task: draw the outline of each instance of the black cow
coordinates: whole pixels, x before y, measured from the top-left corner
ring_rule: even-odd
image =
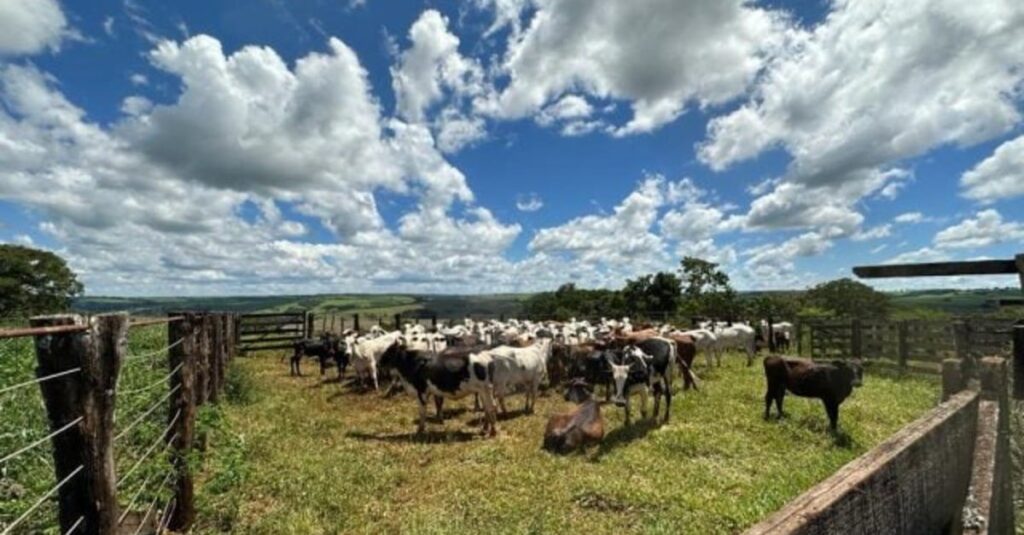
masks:
[[[654,393],[654,418],[658,417],[661,397],[665,397],[665,422],[669,421],[671,398],[671,384],[672,380],[671,363],[676,360],[676,345],[673,341],[660,338],[651,338],[626,346],[617,359],[607,358],[615,385],[615,395],[613,400],[617,406],[624,407],[626,414],[625,423],[630,424],[630,412],[629,395],[634,388],[639,390],[642,397],[641,416],[646,418],[646,404],[648,393]]]
[[[481,359],[464,347],[456,351],[445,351],[439,354],[426,351],[410,350],[397,341],[387,348],[381,357],[378,365],[381,370],[395,370],[408,390],[415,392],[419,408],[418,433],[424,433],[426,422],[426,405],[429,396],[434,396],[437,411],[441,416],[444,397],[457,399],[472,394],[478,394],[483,402],[485,413],[483,432],[494,436],[497,432],[496,419],[491,378],[493,368],[486,359]]]
[[[594,387],[598,385],[605,385],[605,402],[611,400],[612,386],[612,373],[609,361],[615,361],[617,357],[613,350],[600,348],[596,349],[585,346],[570,346],[570,367],[568,373],[569,379],[576,379],[581,378]]]
[[[816,363],[807,359],[787,358],[776,355],[769,355],[763,362],[767,385],[764,418],[769,419],[771,404],[774,400],[780,418],[784,416],[783,401],[787,390],[798,396],[821,399],[825,407],[830,423],[831,431],[836,432],[840,405],[852,392],[855,387],[861,386],[863,374],[862,367],[859,362],[836,360],[828,364]]]
[[[343,376],[349,362],[349,357],[345,345],[341,343],[340,339],[326,332],[318,339],[304,339],[296,341],[293,345],[294,351],[290,361],[290,371],[291,375],[301,376],[300,364],[303,356],[313,357],[319,360],[321,377],[325,375],[328,360],[334,360],[338,373],[339,381]]]

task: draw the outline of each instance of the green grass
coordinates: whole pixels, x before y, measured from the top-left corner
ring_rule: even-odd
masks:
[[[479,437],[471,401],[449,403],[452,413],[443,425],[431,421],[426,441],[414,436],[415,402],[405,395],[383,400],[379,395],[358,393],[314,377],[290,378],[275,354],[235,360],[248,386],[247,403],[222,405],[198,493],[201,514],[197,533],[325,534],[330,533],[560,533],[731,533],[751,525],[910,422],[936,403],[939,390],[935,380],[870,375],[843,407],[840,438],[831,437],[820,402],[788,397],[788,420],[762,421],[763,378],[759,366],[748,368],[735,356],[722,369],[700,371],[704,389],[675,396],[670,424],[659,426],[644,420],[624,428],[620,410],[605,406],[606,436],[604,443],[582,455],[554,456],[539,449],[547,415],[567,408],[559,396],[541,397],[536,416],[517,415],[501,422],[501,435],[494,440]],[[522,397],[513,397],[509,409],[520,409]]]

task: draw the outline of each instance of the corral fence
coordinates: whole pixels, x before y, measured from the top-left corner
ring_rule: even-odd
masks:
[[[1008,355],[1012,350],[1015,329],[1019,323],[1012,319],[1001,319],[978,317],[966,317],[950,320],[906,320],[898,321],[845,319],[799,319],[794,324],[796,353],[821,359],[840,358],[859,358],[887,361],[904,369],[920,363],[933,371],[938,371],[938,366],[945,358],[974,359],[990,355]]]
[[[22,429],[10,434],[29,438],[23,443],[0,452],[0,476],[6,480],[19,476],[18,459],[51,457],[55,484],[37,496],[25,497],[26,508],[9,516],[0,516],[0,534],[51,532],[58,525],[60,532],[96,535],[186,532],[195,520],[192,455],[196,433],[197,408],[217,401],[225,387],[227,366],[236,352],[237,315],[213,313],[174,313],[167,317],[132,321],[126,313],[92,316],[64,315],[32,317],[29,328],[0,330],[0,342],[33,339],[36,364],[35,377],[0,385],[0,396],[22,396],[18,406],[0,404],[0,412],[30,410],[32,389],[38,387],[49,430]],[[154,341],[160,348],[137,353],[131,350],[128,331],[166,324],[166,342]],[[52,521],[37,517],[44,514],[55,515]],[[0,420],[7,420],[15,415],[0,414]]]

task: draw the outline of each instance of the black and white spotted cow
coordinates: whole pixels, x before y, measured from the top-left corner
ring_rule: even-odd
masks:
[[[483,432],[492,436],[497,434],[496,415],[492,378],[494,367],[488,352],[475,352],[462,348],[450,348],[438,354],[426,351],[409,349],[399,341],[389,346],[381,356],[379,364],[381,368],[396,371],[407,391],[415,394],[419,408],[418,433],[424,433],[426,425],[426,407],[429,396],[433,396],[438,414],[442,414],[443,398],[457,399],[472,394],[480,395],[485,414]]]
[[[676,359],[676,344],[664,338],[655,337],[625,346],[621,351],[605,352],[607,362],[610,367],[615,390],[612,400],[616,405],[625,408],[625,424],[630,424],[630,395],[634,390],[641,394],[641,417],[646,418],[647,398],[649,394],[654,394],[654,408],[653,415],[656,419],[659,413],[661,396],[665,398],[665,408],[664,421],[669,421],[671,398],[672,364]]]

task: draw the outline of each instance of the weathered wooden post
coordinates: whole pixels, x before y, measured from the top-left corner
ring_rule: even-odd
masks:
[[[305,321],[304,334],[304,338],[311,338],[315,335],[314,331],[314,327],[315,315],[311,312],[306,311],[304,321]]]
[[[898,323],[898,363],[900,371],[906,371],[909,356],[908,335],[908,324],[906,320],[903,320]]]
[[[942,362],[942,401],[945,401],[965,388],[965,382],[961,370],[961,361],[958,359],[944,359]]]
[[[1014,399],[1024,399],[1024,319],[1016,323],[1013,328],[1013,359],[1014,381]]]
[[[863,352],[862,323],[859,318],[854,318],[851,323],[851,344],[850,348],[851,358],[856,359],[863,359]]]
[[[209,314],[203,313],[196,318],[198,326],[196,361],[195,371],[196,375],[195,383],[195,397],[197,406],[201,406],[206,403],[208,398],[209,386],[209,356],[211,349],[211,328],[212,322]]]
[[[356,314],[353,314],[353,329],[358,332],[360,331],[360,316],[358,313],[354,313]]]
[[[210,316],[212,329],[211,336],[211,350],[209,354],[209,366],[208,393],[206,399],[210,402],[217,403],[221,384],[221,363],[223,359],[223,323],[220,314],[214,314]]]
[[[435,312],[431,317],[431,323],[432,327],[436,332],[437,328],[437,315]]]
[[[194,439],[196,412],[196,398],[195,385],[198,350],[199,330],[201,323],[194,313],[186,313],[182,321],[173,322],[168,325],[168,339],[171,346],[179,339],[184,341],[169,351],[169,366],[173,372],[170,378],[171,395],[169,407],[169,419],[174,422],[171,448],[171,461],[176,479],[174,485],[174,507],[167,526],[172,532],[187,532],[195,520],[194,487],[192,469],[188,461]]]
[[[68,532],[78,523],[77,533],[104,535],[115,532],[119,510],[116,492],[116,478],[113,451],[114,412],[117,380],[127,343],[128,316],[122,313],[96,316],[89,321],[87,330],[79,333],[36,336],[37,377],[41,378],[61,373],[67,374],[39,383],[51,428],[55,474],[58,482],[57,492],[61,532]],[[30,320],[31,327],[67,325],[85,325],[85,320],[79,315],[39,316]],[[77,368],[78,372],[67,373]]]
[[[401,319],[401,314],[399,313],[395,313],[393,318],[394,320],[394,326],[395,330],[402,330]]]

